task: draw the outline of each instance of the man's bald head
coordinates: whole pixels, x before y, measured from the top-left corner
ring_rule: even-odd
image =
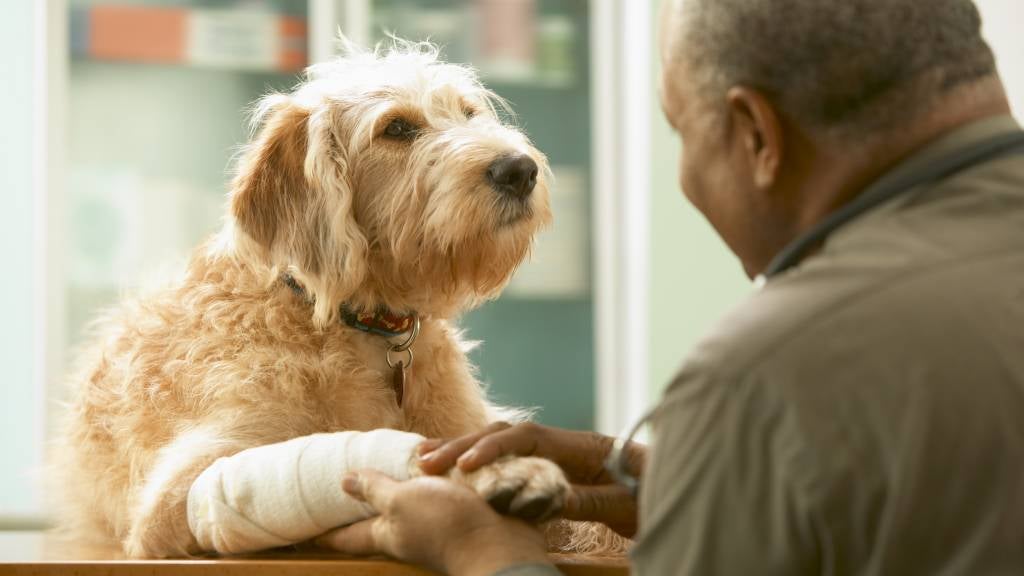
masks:
[[[981,19],[972,0],[674,0],[663,54],[667,65],[682,64],[704,99],[721,100],[731,86],[743,85],[763,92],[783,111],[807,129],[842,136],[864,136],[900,126],[928,108],[950,90],[996,74],[993,54],[981,36]]]

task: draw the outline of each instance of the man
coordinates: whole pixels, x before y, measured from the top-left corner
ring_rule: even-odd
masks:
[[[641,484],[640,529],[632,561],[640,574],[1024,574],[1024,229],[1024,151],[989,49],[980,36],[980,18],[970,0],[675,0],[664,13],[662,94],[665,114],[687,145],[680,162],[682,189],[739,258],[750,277],[768,276],[762,288],[720,323],[691,354],[654,416],[654,448]],[[520,523],[493,515],[479,500],[433,477],[399,485],[372,473],[346,479],[346,489],[365,498],[383,515],[324,537],[324,543],[353,552],[382,551],[456,574],[552,574],[535,533]],[[611,440],[593,435],[522,426],[493,428],[473,437],[429,445],[423,469],[436,473],[455,463],[468,470],[503,453],[535,453],[555,459],[575,481],[606,482],[599,465]],[[609,486],[581,487],[567,510],[570,516],[627,525],[633,508],[621,491]],[[633,449],[634,470],[646,451]]]

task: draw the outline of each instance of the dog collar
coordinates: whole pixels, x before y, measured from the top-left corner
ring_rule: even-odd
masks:
[[[370,312],[353,310],[343,303],[340,309],[340,320],[351,327],[364,332],[371,333],[388,338],[396,337],[409,332],[413,329],[417,318],[416,314],[403,315],[394,313],[386,308],[380,307],[376,311]],[[298,295],[310,301],[310,299],[304,288],[289,274],[282,275],[282,281]]]
[[[341,306],[341,319],[348,325],[359,330],[375,334],[389,338],[398,336],[409,332],[414,326],[416,319],[416,315],[398,315],[382,308],[374,312],[360,312],[349,309],[345,304]]]
[[[408,334],[405,340],[398,344],[390,344],[385,353],[385,359],[392,372],[392,386],[398,408],[402,409],[407,383],[411,380],[410,371],[414,358],[412,347],[420,331],[420,320],[416,314],[402,315],[393,313],[382,307],[374,312],[361,312],[352,310],[343,304],[340,308],[341,321],[349,326],[361,331],[378,335],[388,338]],[[309,302],[314,301],[301,285],[289,274],[285,274],[280,278],[294,293]]]

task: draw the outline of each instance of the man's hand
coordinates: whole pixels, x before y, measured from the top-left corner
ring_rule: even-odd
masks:
[[[518,520],[501,516],[492,510],[487,503],[470,489],[443,478],[425,477],[399,482],[376,471],[365,470],[345,476],[343,487],[350,495],[369,504],[378,512],[378,516],[327,533],[316,540],[320,546],[355,555],[383,554],[456,576],[485,576],[517,564],[542,564],[547,562],[545,539],[536,529]]]
[[[628,490],[615,484],[604,468],[604,461],[615,439],[597,433],[570,431],[527,423],[512,426],[506,423],[495,423],[477,433],[446,441],[438,439],[429,440],[420,445],[420,467],[426,474],[443,474],[455,465],[464,472],[470,472],[505,455],[538,456],[552,460],[563,469],[573,486],[562,515],[569,519],[602,522],[626,537],[634,536],[636,529],[636,502]],[[642,473],[646,452],[645,446],[632,442],[627,448],[626,456],[628,472],[638,477]]]

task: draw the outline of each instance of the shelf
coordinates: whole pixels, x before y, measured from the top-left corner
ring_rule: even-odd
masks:
[[[291,73],[301,71],[307,64],[307,26],[304,18],[280,14],[264,9],[218,9],[109,4],[71,9],[71,53],[75,58],[99,61],[128,62],[228,69],[243,71]]]
[[[578,57],[585,48],[580,41],[584,24],[567,12],[543,11],[533,2],[508,2],[504,0],[480,0],[444,3],[401,0],[378,0],[368,26],[375,34],[375,41],[388,42],[386,32],[411,41],[428,40],[441,48],[443,58],[449,61],[471,63],[479,72],[484,83],[493,86],[524,87],[548,90],[569,90],[579,87],[580,79]]]
[[[544,90],[565,91],[576,88],[576,82],[570,78],[535,76],[524,77],[508,76],[497,74],[493,74],[486,71],[480,71],[480,75],[481,79],[486,86],[493,87],[521,87]]]

